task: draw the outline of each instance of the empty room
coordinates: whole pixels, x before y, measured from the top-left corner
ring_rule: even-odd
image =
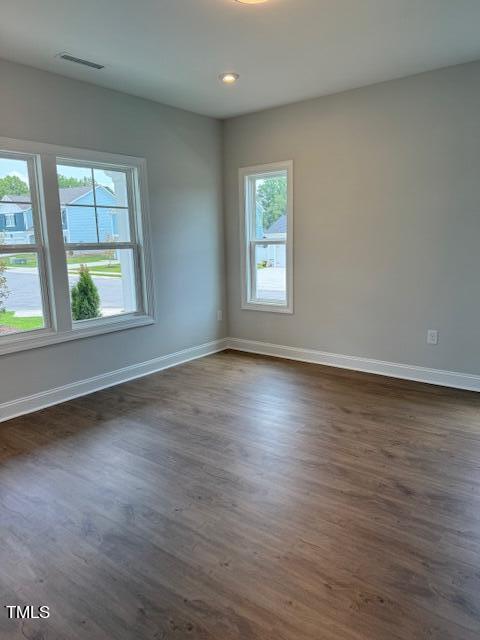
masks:
[[[0,38],[0,640],[480,640],[480,172],[480,4],[479,0],[18,0],[2,3]]]

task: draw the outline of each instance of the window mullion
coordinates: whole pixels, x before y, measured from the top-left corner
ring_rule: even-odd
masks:
[[[7,254],[30,253],[38,253],[42,247],[38,244],[30,244],[26,245],[0,245],[0,254]]]
[[[249,283],[250,294],[249,298],[254,301],[257,297],[257,277],[255,265],[255,242],[250,241],[249,246]]]
[[[52,304],[52,298],[49,294],[51,284],[47,276],[48,270],[46,252],[44,246],[41,246],[37,246],[37,253],[36,251],[40,283],[44,320],[45,328],[50,329],[55,326],[54,310]]]
[[[44,210],[42,212],[44,220],[46,255],[47,269],[52,292],[52,311],[54,327],[59,331],[70,331],[72,327],[69,286],[62,226],[61,211],[57,177],[56,159],[54,155],[42,154],[41,159]]]
[[[142,234],[138,227],[141,222],[134,214],[136,209],[135,202],[135,182],[133,179],[133,173],[131,170],[126,174],[127,190],[128,220],[128,222],[130,237],[133,242],[137,242],[137,238],[141,238]],[[142,210],[140,206],[138,210]]]
[[[135,284],[135,298],[137,311],[145,313],[146,303],[146,291],[144,285],[144,278],[142,273],[140,247],[136,244],[132,247],[134,271],[133,276]]]
[[[98,213],[96,195],[96,191],[95,176],[93,168],[91,168],[92,184],[92,191],[94,204],[95,224],[96,228],[97,242],[100,242],[99,228],[98,221]]]
[[[254,239],[250,241],[254,245],[286,245],[287,243],[287,238],[283,239],[278,239],[265,238],[261,239]]]
[[[137,243],[131,242],[115,242],[111,243],[65,243],[65,250],[67,251],[71,250],[76,251],[92,250],[97,251],[113,249],[113,250],[128,249],[133,249],[137,247]]]

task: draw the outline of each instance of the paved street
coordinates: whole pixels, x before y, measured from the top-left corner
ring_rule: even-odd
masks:
[[[6,302],[6,308],[10,311],[36,311],[41,309],[41,300],[38,277],[36,273],[33,269],[21,268],[16,269],[10,269],[6,271],[7,285],[11,292]],[[123,305],[122,286],[121,278],[97,277],[93,277],[93,281],[97,287],[100,296],[102,309],[121,309]],[[78,281],[78,276],[72,275],[69,275],[70,288]]]
[[[36,310],[40,316],[41,301],[38,278],[35,270],[27,268],[8,269],[6,273],[8,286],[11,292],[5,305],[9,311],[26,312],[31,316]],[[108,310],[121,310],[123,306],[122,283],[121,278],[115,278],[92,276],[100,295],[102,309],[108,316]],[[266,299],[277,299],[285,290],[285,269],[279,268],[265,268],[257,271],[257,284],[259,297]],[[77,282],[79,276],[69,275],[70,288]]]
[[[276,300],[286,296],[286,272],[285,268],[277,267],[269,267],[257,270],[257,295],[260,299],[267,300]]]

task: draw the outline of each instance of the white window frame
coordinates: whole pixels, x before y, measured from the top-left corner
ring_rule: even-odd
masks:
[[[136,185],[135,168],[130,166],[126,168],[124,165],[103,163],[64,157],[57,157],[57,165],[91,169],[92,176],[93,204],[71,204],[72,207],[94,209],[97,218],[97,209],[114,209],[126,211],[128,216],[130,239],[126,241],[119,241],[113,240],[109,242],[91,242],[73,243],[64,239],[65,251],[126,250],[131,250],[134,272],[135,292],[137,311],[129,313],[124,313],[107,317],[110,321],[119,318],[123,319],[137,315],[144,307],[143,300],[145,295],[142,284],[141,268],[139,268],[139,258],[142,251],[137,238],[141,237],[141,228],[138,223],[138,216],[134,213],[139,210],[139,204],[135,202]],[[109,171],[110,170],[124,174],[127,187],[127,201],[125,206],[103,205],[97,205],[96,187],[93,186],[94,170]],[[73,329],[77,331],[86,326],[92,326],[106,323],[106,318],[101,317],[89,320],[73,321]],[[65,232],[62,219],[62,234],[65,239]]]
[[[294,314],[293,301],[293,161],[288,161],[278,162],[239,168],[239,183],[241,262],[241,289],[242,293],[241,308],[245,310],[251,310],[289,314]],[[286,212],[287,224],[287,236],[286,240],[267,239],[261,240],[255,238],[255,196],[252,185],[255,180],[262,177],[270,177],[281,172],[287,172],[287,208]],[[286,302],[260,300],[255,298],[254,291],[254,263],[255,247],[259,244],[285,244],[286,250]]]
[[[155,322],[154,284],[151,256],[151,239],[146,170],[146,161],[142,158],[46,144],[0,137],[0,154],[26,160],[29,164],[29,175],[31,190],[32,210],[35,223],[36,244],[0,246],[0,253],[36,252],[38,256],[45,328],[0,336],[0,354],[15,352],[151,324]],[[72,319],[66,257],[68,246],[64,242],[57,177],[57,165],[66,159],[89,166],[94,164],[99,168],[120,169],[127,170],[132,177],[129,192],[129,202],[135,223],[134,235],[128,243],[115,243],[115,248],[122,244],[127,248],[134,246],[137,307],[136,312],[74,323]],[[93,248],[110,248],[106,242]]]
[[[16,224],[16,222],[15,213],[5,213],[5,228],[8,229],[15,228]]]

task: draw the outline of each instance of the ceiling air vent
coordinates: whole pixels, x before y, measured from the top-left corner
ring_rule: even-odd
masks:
[[[106,66],[101,64],[91,61],[76,57],[66,52],[62,52],[56,56],[60,58],[68,61],[99,70],[104,68]]]

